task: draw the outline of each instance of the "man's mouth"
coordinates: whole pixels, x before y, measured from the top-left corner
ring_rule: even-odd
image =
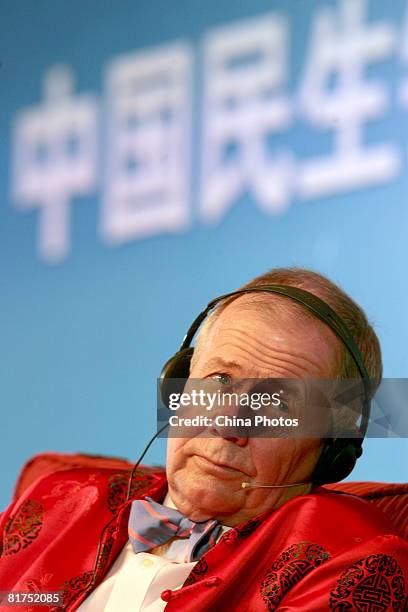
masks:
[[[230,464],[224,463],[212,458],[197,454],[193,454],[192,457],[201,465],[205,468],[210,470],[229,473],[237,475],[239,473],[247,476],[251,476],[241,468],[233,466]]]

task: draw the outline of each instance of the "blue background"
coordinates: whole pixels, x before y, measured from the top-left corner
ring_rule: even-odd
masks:
[[[8,503],[17,473],[26,459],[36,452],[51,450],[115,455],[135,459],[155,429],[156,379],[163,363],[177,348],[190,321],[210,298],[232,289],[272,267],[296,265],[320,271],[341,285],[366,311],[381,339],[386,376],[407,376],[408,358],[406,349],[408,301],[407,250],[407,113],[397,103],[397,87],[405,71],[395,55],[369,68],[369,75],[383,80],[391,97],[390,109],[364,130],[366,144],[390,141],[400,150],[404,166],[398,177],[388,184],[309,201],[294,200],[283,216],[269,216],[260,210],[249,193],[243,194],[214,228],[199,221],[197,188],[200,158],[200,129],[202,81],[202,38],[210,28],[273,10],[291,16],[290,92],[296,89],[310,37],[310,21],[317,7],[336,4],[309,0],[271,1],[180,0],[171,4],[162,0],[109,2],[85,0],[80,2],[2,0],[0,27],[0,279],[0,371],[2,395],[0,508]],[[60,265],[48,265],[37,256],[38,210],[22,213],[16,209],[10,195],[11,125],[16,112],[41,101],[41,77],[53,63],[66,63],[75,71],[77,92],[92,92],[103,98],[104,66],[117,55],[180,39],[188,40],[194,47],[192,198],[192,220],[190,228],[180,235],[163,235],[114,247],[105,246],[98,234],[100,191],[88,198],[77,199],[71,206],[71,251]],[[407,440],[367,440],[364,456],[352,476],[354,480],[406,481]],[[330,137],[319,134],[304,122],[297,122],[286,134],[290,146],[299,159],[331,151]],[[369,20],[387,19],[399,28],[406,3],[396,0],[391,3],[370,2]],[[165,454],[165,442],[157,439],[147,462],[163,463]]]

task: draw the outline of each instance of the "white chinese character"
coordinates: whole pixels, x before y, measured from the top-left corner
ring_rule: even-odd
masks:
[[[291,108],[287,97],[281,90],[287,78],[287,47],[288,29],[287,22],[282,18],[268,15],[230,26],[216,29],[207,36],[205,43],[205,69],[204,120],[201,213],[202,218],[209,221],[218,221],[237,197],[247,188],[251,190],[260,207],[268,212],[279,212],[285,209],[289,203],[293,173],[293,157],[284,147],[273,144],[275,136],[289,126],[291,119]]]
[[[300,99],[301,111],[314,125],[324,130],[334,130],[334,154],[329,157],[318,157],[305,163],[300,170],[299,183],[300,194],[306,198],[320,196],[387,181],[395,176],[399,169],[400,159],[398,151],[391,144],[364,146],[363,125],[365,121],[379,117],[388,107],[388,94],[377,80],[364,78],[364,69],[368,63],[388,57],[395,47],[396,33],[388,23],[366,25],[366,0],[340,0],[338,14],[334,9],[327,7],[321,8],[315,18],[311,47],[301,88]]]
[[[94,188],[96,181],[97,137],[97,127],[98,109],[96,100],[90,95],[73,95],[73,76],[71,70],[64,66],[55,66],[48,71],[44,80],[44,100],[40,105],[24,110],[17,115],[14,127],[13,186],[13,196],[18,206],[22,208],[41,207],[39,235],[39,251],[44,258],[51,262],[62,261],[69,248],[69,204],[73,197],[86,195]]]
[[[108,70],[107,81],[108,134],[107,145],[108,162],[106,170],[101,225],[103,235],[112,244],[169,231],[179,231],[189,224],[189,163],[191,75],[191,50],[187,45],[176,43],[156,50],[128,55],[113,61]]]

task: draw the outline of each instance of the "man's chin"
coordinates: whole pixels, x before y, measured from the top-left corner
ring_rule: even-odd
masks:
[[[218,516],[230,516],[241,510],[242,500],[239,489],[237,491],[237,485],[229,482],[225,483],[214,478],[208,477],[204,481],[195,479],[183,479],[180,477],[169,483],[170,489],[170,495],[177,508],[190,519],[199,522]]]

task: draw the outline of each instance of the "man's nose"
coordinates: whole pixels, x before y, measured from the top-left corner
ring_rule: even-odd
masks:
[[[226,440],[230,441],[239,446],[244,447],[248,442],[248,428],[241,424],[238,419],[243,419],[245,418],[239,405],[231,405],[229,406],[218,406],[213,415],[212,414],[213,421],[212,426],[209,427],[209,435],[216,437],[221,437]]]

